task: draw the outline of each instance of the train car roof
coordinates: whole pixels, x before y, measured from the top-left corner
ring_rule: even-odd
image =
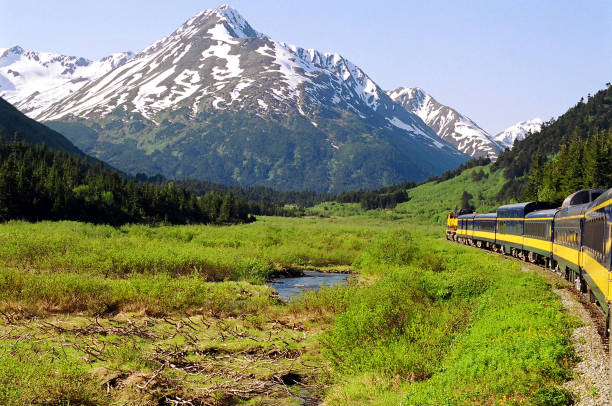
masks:
[[[523,203],[518,203],[500,206],[497,210],[498,216],[503,217],[524,217],[525,213],[529,213],[533,211],[553,208],[556,206],[554,203],[546,202],[521,202]]]
[[[476,214],[475,219],[486,218],[497,218],[497,213],[495,212],[491,213],[488,213]]]
[[[606,192],[604,189],[584,189],[575,192],[567,197],[563,202],[561,207],[564,208],[569,207],[575,205],[579,205],[589,203],[597,200],[600,196]]]
[[[521,203],[517,203],[505,205],[499,207],[498,210],[503,209],[524,209],[525,207],[534,202],[523,202]]]
[[[596,199],[589,205],[589,209],[596,207],[610,200],[612,200],[612,188],[611,188],[604,192]]]
[[[550,218],[554,217],[559,210],[559,208],[554,208],[556,209],[550,209],[535,211],[529,213],[524,217],[527,218]]]
[[[459,219],[472,219],[478,214],[476,213],[471,213],[469,214],[460,215],[458,218]]]
[[[557,219],[567,217],[578,216],[583,215],[586,211],[593,203],[583,203],[585,204],[573,205],[568,207],[564,207],[560,208],[556,216]]]

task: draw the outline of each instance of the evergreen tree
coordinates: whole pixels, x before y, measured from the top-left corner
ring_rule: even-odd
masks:
[[[473,200],[473,195],[466,191],[464,191],[461,197],[461,209],[475,210],[472,204],[470,202],[472,198]]]
[[[220,222],[226,222],[230,220],[235,213],[233,197],[231,193],[228,193],[224,198],[220,207],[219,218],[218,216]]]
[[[539,149],[534,157],[531,166],[531,170],[529,176],[529,180],[526,187],[524,199],[528,201],[538,200],[538,195],[539,191],[543,188],[544,174],[543,172],[544,168],[544,158]]]
[[[116,225],[128,222],[148,222],[195,223],[218,222],[229,223],[253,221],[254,217],[249,215],[250,207],[242,200],[235,199],[230,193],[223,200],[216,194],[199,198],[173,183],[158,186],[124,179],[115,172],[107,169],[100,163],[93,163],[87,159],[52,151],[43,146],[36,146],[22,142],[6,144],[0,140],[0,221],[19,219],[34,221],[46,219],[55,220],[67,219]],[[221,205],[223,208],[223,219],[219,218]]]
[[[583,188],[585,184],[585,162],[584,158],[585,144],[579,134],[577,129],[575,129],[572,135],[571,141],[568,148],[567,170],[564,177],[562,179],[562,188],[565,195],[569,195],[575,191]]]

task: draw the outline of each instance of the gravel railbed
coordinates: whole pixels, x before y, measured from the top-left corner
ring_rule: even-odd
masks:
[[[559,295],[565,308],[582,322],[582,326],[576,327],[572,333],[572,343],[579,360],[574,369],[574,378],[570,381],[566,382],[563,386],[574,393],[576,401],[575,405],[584,406],[590,406],[609,405],[611,400],[610,393],[609,359],[608,350],[599,333],[597,327],[590,314],[573,294],[567,289],[557,289],[553,291]]]

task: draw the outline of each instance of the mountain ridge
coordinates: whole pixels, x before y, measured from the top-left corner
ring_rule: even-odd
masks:
[[[92,81],[40,113],[37,117],[75,141],[85,151],[128,172],[160,173],[168,177],[189,177],[216,182],[266,186],[282,189],[309,189],[328,192],[338,192],[354,188],[376,188],[404,180],[423,180],[466,161],[467,157],[439,137],[418,117],[397,104],[361,69],[340,54],[324,53],[273,40],[256,30],[232,8],[223,6],[194,15],[172,33],[145,48],[119,67]]]
[[[124,52],[112,54],[99,60],[94,61],[81,57],[64,55],[55,53],[26,50],[19,46],[14,46],[10,48],[0,48],[0,95],[24,113],[33,118],[38,118],[40,112],[52,104],[62,99],[94,79],[126,62],[134,55],[130,52]]]
[[[501,131],[492,137],[493,139],[506,148],[512,148],[515,141],[523,140],[528,134],[539,132],[544,122],[539,118],[535,118],[533,119],[519,122]]]
[[[496,159],[501,151],[503,151],[503,147],[484,130],[468,117],[447,106],[440,103],[421,88],[411,88],[400,87],[386,92],[393,100],[418,116],[443,139],[458,149],[474,158],[485,157]]]
[[[44,144],[51,149],[61,152],[66,152],[75,156],[85,157],[85,154],[71,143],[68,139],[58,132],[53,130],[42,124],[26,116],[0,96],[0,139],[6,142],[12,142],[16,133],[18,133],[21,139],[30,143],[40,145]]]

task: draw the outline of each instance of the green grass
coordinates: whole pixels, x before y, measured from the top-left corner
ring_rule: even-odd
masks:
[[[537,274],[521,272],[521,264],[504,260],[477,250],[403,231],[383,236],[373,242],[356,261],[356,267],[375,280],[371,285],[351,287],[351,294],[341,296],[331,294],[337,314],[332,327],[321,337],[324,353],[334,367],[338,384],[332,388],[327,400],[331,404],[402,404],[425,405],[510,402],[518,403],[552,404],[543,399],[565,399],[566,405],[570,396],[558,385],[571,377],[571,367],[575,359],[569,338],[575,322],[565,313],[549,282]],[[310,306],[318,306],[315,300]]]
[[[164,226],[156,227],[133,225],[117,228],[72,222],[43,222],[34,224],[15,222],[0,225],[0,260],[6,267],[55,271],[70,271],[112,277],[121,277],[134,273],[156,274],[162,272],[174,275],[197,274],[212,281],[227,280],[245,280],[261,284],[275,268],[275,264],[325,266],[332,264],[350,265],[361,249],[382,226],[363,221],[335,222],[329,220],[323,228],[318,220],[263,218],[253,224],[226,227],[218,226]]]
[[[122,227],[116,228],[70,222],[10,223],[0,225],[0,355],[0,404],[150,404],[179,399],[222,404],[295,404],[300,398],[340,404],[568,404],[572,397],[559,386],[570,376],[574,358],[569,338],[575,322],[566,314],[549,281],[536,272],[521,272],[521,264],[472,248],[441,241],[443,226],[414,224],[410,221],[360,216],[345,218],[265,218],[253,224],[233,226]],[[288,305],[280,302],[263,282],[271,272],[291,268],[352,269],[359,273],[347,286],[306,293]],[[294,373],[306,386],[283,385],[281,377]]]
[[[46,312],[85,312],[89,314],[117,313],[123,311],[140,311],[149,314],[169,314],[176,311],[205,310],[230,315],[262,311],[275,302],[270,288],[262,285],[273,271],[295,268],[349,268],[361,250],[386,225],[365,220],[339,221],[332,220],[324,221],[295,219],[264,218],[254,224],[231,226],[171,226],[155,227],[134,225],[117,228],[72,222],[9,223],[0,226],[0,305],[6,309],[38,314]],[[236,292],[247,291],[249,300],[242,301]]]
[[[398,204],[393,213],[417,220],[421,222],[433,222],[439,224],[445,224],[448,212],[461,207],[461,195],[466,191],[474,196],[472,203],[478,212],[484,213],[496,210],[499,205],[494,199],[505,182],[502,171],[490,172],[491,165],[473,168],[463,171],[459,176],[440,183],[431,182],[417,187],[408,191],[410,201]],[[486,177],[476,183],[472,179],[472,172],[484,170]]]

